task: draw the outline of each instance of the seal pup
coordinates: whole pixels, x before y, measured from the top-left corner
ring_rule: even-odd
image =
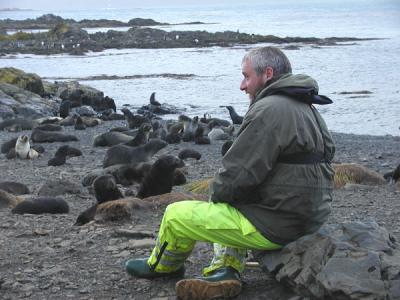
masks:
[[[18,137],[14,137],[16,138],[13,138],[3,143],[1,147],[1,153],[8,153],[11,149],[15,148],[16,140],[17,142]]]
[[[45,213],[56,214],[63,214],[69,212],[69,207],[67,202],[63,199],[58,197],[54,198],[50,197],[40,197],[38,198],[25,200],[19,203],[12,209],[12,213],[17,214],[41,214]]]
[[[93,142],[93,146],[96,147],[102,147],[113,146],[131,141],[133,137],[122,132],[116,131],[111,131],[109,132],[102,133],[100,134],[95,136]]]
[[[397,183],[396,182],[400,180],[400,164],[399,164],[394,171],[389,172],[384,174],[384,178],[388,181]]]
[[[98,204],[109,201],[116,200],[122,198],[123,198],[123,194],[121,192],[118,188],[115,180],[113,176],[111,175],[102,175],[94,180],[93,185],[94,193]]]
[[[98,125],[102,124],[102,120],[99,118],[88,116],[80,116],[81,119],[83,123],[86,127],[94,127]],[[75,125],[76,123],[76,119],[74,123]]]
[[[213,126],[222,126],[226,127],[232,124],[229,121],[217,118],[212,118],[210,114],[206,113],[203,115],[205,116],[200,119],[200,122],[207,124],[210,124],[210,122],[213,122]]]
[[[0,189],[0,209],[3,208],[14,208],[19,202],[23,201],[22,198],[18,197],[17,196],[2,189]]]
[[[149,161],[151,157],[161,149],[167,146],[166,142],[159,139],[152,139],[146,144],[141,146],[133,147],[125,145],[117,145],[112,147],[108,149],[105,155],[103,162],[103,167],[105,168],[112,165],[119,164],[130,164]]]
[[[184,142],[193,141],[194,139],[195,132],[198,126],[198,117],[195,117],[192,119],[184,115],[180,115],[178,119],[179,119],[180,122],[183,122],[183,134],[182,139]]]
[[[80,156],[83,154],[82,153],[79,149],[72,147],[68,145],[64,145],[60,147],[59,147],[55,153],[54,157],[48,161],[48,166],[60,166],[66,163],[66,158],[69,157]]]
[[[186,177],[184,173],[181,169],[175,169],[174,172],[174,177],[173,184],[174,186],[178,185],[182,185],[186,183],[187,181]]]
[[[193,149],[186,148],[186,149],[181,150],[178,155],[179,158],[183,160],[184,160],[188,158],[193,158],[197,160],[199,160],[201,158],[201,154],[197,151]]]
[[[29,189],[25,184],[17,182],[9,181],[2,181],[4,182],[0,182],[0,189],[12,194],[17,195],[30,194],[30,190]]]
[[[51,143],[52,142],[61,142],[74,141],[78,141],[77,137],[73,135],[64,134],[59,132],[45,131],[38,129],[34,128],[31,134],[31,138],[33,142],[42,143],[47,142]]]
[[[97,206],[96,215],[96,219],[98,218],[105,221],[119,221],[128,220],[132,218],[134,214],[134,212],[140,210],[140,211],[145,210],[151,209],[153,207],[152,203],[147,202],[133,197],[128,198],[120,199],[103,203]]]
[[[151,123],[149,118],[139,115],[135,115],[127,108],[123,108],[121,111],[124,115],[127,122],[129,128],[132,129],[140,127],[141,124],[144,123]]]
[[[81,117],[79,116],[78,116],[75,121],[74,128],[76,130],[85,130],[86,128],[86,126],[83,121]]]
[[[29,137],[25,135],[21,135],[23,136],[19,136],[17,140],[15,145],[15,149],[16,157],[23,159],[31,159],[36,158],[40,155],[39,154],[36,150],[30,148]]]
[[[174,184],[174,173],[176,168],[184,167],[184,162],[180,159],[172,155],[165,155],[156,160],[152,166],[149,173],[146,175],[140,185],[137,197],[142,198],[171,192],[172,188]]]
[[[347,163],[343,164],[332,164],[335,171],[334,182],[334,188],[339,188],[344,186],[348,183],[353,183],[367,185],[379,185],[387,183],[382,175],[361,165],[353,163]]]
[[[47,123],[49,124],[42,124],[38,126],[35,127],[35,128],[46,131],[62,131],[62,126],[55,124]]]
[[[67,157],[71,157],[82,156],[82,154],[81,150],[78,149],[70,146],[68,145],[63,145],[58,148],[55,154],[55,156],[62,155],[66,155]]]
[[[203,135],[204,130],[202,126],[201,128],[200,126],[196,129],[194,139],[195,144],[203,145],[206,144],[210,144],[211,142],[209,137]]]
[[[131,140],[123,144],[134,147],[146,144],[149,140],[149,136],[153,129],[152,125],[148,123],[144,123],[140,125],[140,126],[136,136]]]
[[[182,138],[181,139],[181,135],[178,133],[168,133],[165,138],[165,141],[169,144],[178,144],[180,143]]]
[[[60,104],[59,111],[59,115],[61,118],[65,118],[69,116],[71,106],[71,102],[68,100],[63,100]]]
[[[38,121],[36,120],[27,119],[23,118],[15,118],[13,119],[7,119],[1,122],[0,123],[0,130],[3,130],[9,127],[16,126],[20,126],[18,127],[22,130],[30,130],[34,128],[34,127],[38,125]]]
[[[233,124],[238,124],[238,125],[242,124],[244,117],[238,115],[233,107],[234,106],[225,106],[228,110]]]
[[[78,215],[78,216],[75,223],[74,222],[74,226],[81,226],[93,220],[94,220],[95,217],[98,204],[96,203],[91,206]]]
[[[150,104],[156,106],[161,106],[161,105],[155,98],[155,96],[156,92],[153,92],[150,97]]]

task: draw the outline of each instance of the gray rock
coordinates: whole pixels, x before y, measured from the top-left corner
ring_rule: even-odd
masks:
[[[39,190],[38,193],[39,196],[54,196],[68,194],[76,194],[83,195],[87,194],[87,192],[80,184],[66,180],[62,180],[60,179],[58,180],[50,180],[44,183]]]
[[[78,108],[73,108],[72,111],[81,116],[96,116],[97,114],[95,110],[91,107],[86,105],[85,106],[77,107]]]
[[[321,299],[399,299],[400,263],[400,248],[398,244],[385,228],[381,227],[372,220],[365,223],[357,222],[334,225],[324,225],[317,233],[305,236],[287,245],[281,251],[271,251],[260,258],[263,268],[274,275],[277,280],[286,284],[293,288],[295,292],[302,296]]]

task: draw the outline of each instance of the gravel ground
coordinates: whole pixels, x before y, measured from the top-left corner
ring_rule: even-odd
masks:
[[[73,226],[78,214],[94,202],[95,198],[83,188],[83,193],[63,195],[70,205],[70,213],[63,215],[14,215],[6,208],[0,209],[0,298],[5,299],[151,299],[175,299],[175,279],[165,279],[150,280],[130,278],[123,270],[123,264],[128,258],[148,256],[154,239],[130,238],[123,235],[121,229],[156,234],[163,211],[162,207],[147,213],[139,212],[130,222],[92,222],[81,227]],[[67,143],[83,151],[83,156],[70,158],[65,165],[58,167],[47,166],[47,162],[62,143],[44,143],[45,152],[36,160],[6,159],[2,153],[0,157],[0,181],[17,181],[26,184],[35,195],[46,180],[59,178],[80,184],[83,177],[92,170],[101,167],[106,148],[92,147],[93,136],[114,127],[124,125],[124,121],[112,121],[84,131],[76,131],[71,127],[66,127],[63,132],[75,134],[80,141]],[[388,184],[381,186],[349,185],[335,191],[331,217],[328,222],[333,223],[373,218],[381,225],[387,228],[399,241],[400,229],[398,218],[400,211],[400,192],[392,185]],[[383,174],[394,169],[400,162],[400,138],[391,136],[365,136],[333,133],[337,148],[335,161],[358,163]],[[221,159],[220,150],[222,142],[217,142],[211,145],[195,145],[191,143],[182,143],[178,145],[169,145],[157,154],[176,154],[184,147],[190,147],[202,153],[202,157],[199,161],[187,160],[184,168],[189,182],[198,179],[211,177],[220,166]],[[258,268],[245,270],[243,278],[244,282],[244,290],[237,299],[289,299],[296,296]],[[212,254],[210,244],[199,242],[186,264],[186,277],[200,275],[202,267],[206,266]],[[1,144],[16,136],[31,133],[27,131],[18,133],[1,132],[0,139]],[[174,187],[179,191],[183,187]]]

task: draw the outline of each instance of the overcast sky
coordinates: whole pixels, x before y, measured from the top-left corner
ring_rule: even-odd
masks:
[[[165,6],[188,5],[216,4],[233,3],[261,3],[266,1],[256,0],[221,0],[217,1],[213,0],[0,0],[0,8],[15,8],[36,9],[40,10],[47,9],[87,9],[95,7],[100,8],[129,8],[151,6]]]

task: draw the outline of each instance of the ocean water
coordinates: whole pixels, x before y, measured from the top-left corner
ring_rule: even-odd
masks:
[[[76,20],[105,18],[126,21],[136,17],[151,18],[159,22],[178,23],[200,21],[208,24],[159,26],[162,30],[206,30],[212,32],[228,30],[278,36],[379,38],[379,40],[350,43],[326,47],[301,46],[299,50],[284,50],[291,61],[294,73],[305,73],[315,78],[319,82],[320,93],[328,96],[335,102],[331,105],[318,107],[331,130],[348,133],[382,135],[400,135],[400,2],[383,0],[367,1],[354,0],[344,1],[306,1],[300,4],[292,0],[285,0],[266,4],[228,5],[137,8],[129,9],[98,8],[89,10],[69,11],[26,11],[0,12],[0,19],[10,18],[15,19],[35,18],[46,13],[51,13]],[[115,99],[118,107],[126,103],[136,108],[148,103],[150,94],[156,92],[156,100],[185,108],[188,115],[193,116],[208,113],[216,117],[229,118],[227,109],[219,106],[233,105],[239,114],[244,114],[248,106],[248,97],[238,89],[241,79],[241,59],[247,50],[256,45],[242,45],[229,48],[214,47],[208,48],[156,49],[113,49],[81,56],[57,55],[45,56],[18,54],[0,58],[0,67],[11,66],[35,73],[50,80],[76,80],[102,90],[107,95]],[[143,75],[142,79],[84,80],[94,75],[124,76]],[[368,95],[340,94],[344,92],[366,91],[372,92]],[[167,77],[162,74],[193,75],[184,78]]]

